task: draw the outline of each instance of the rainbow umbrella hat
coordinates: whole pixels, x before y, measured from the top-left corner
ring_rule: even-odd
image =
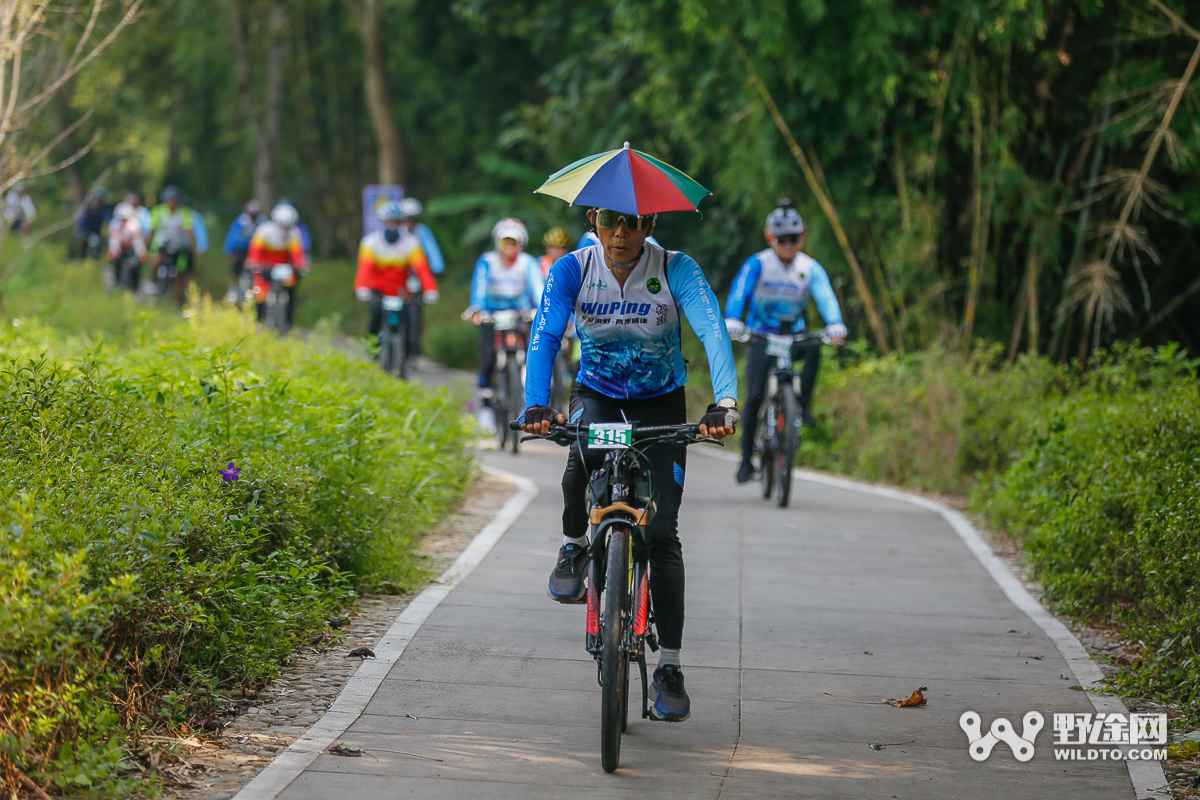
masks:
[[[535,192],[566,200],[569,204],[605,208],[629,214],[643,215],[668,211],[697,210],[698,202],[712,193],[677,169],[647,154],[631,149],[626,141],[623,148],[586,157],[553,174]]]

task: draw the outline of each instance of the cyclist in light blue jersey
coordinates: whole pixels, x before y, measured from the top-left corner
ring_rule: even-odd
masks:
[[[731,345],[716,297],[696,262],[684,253],[668,251],[648,241],[656,215],[639,216],[608,209],[591,209],[587,216],[596,227],[599,243],[565,255],[553,264],[534,325],[527,358],[526,409],[520,420],[528,433],[547,433],[551,421],[567,422],[568,416],[548,407],[553,365],[572,314],[581,345],[581,362],[568,409],[570,421],[582,423],[630,421],[645,425],[684,423],[686,367],[681,345],[681,318],[685,316],[705,347],[711,371],[714,401],[700,421],[700,434],[720,438],[732,434],[738,418],[736,372]],[[690,701],[684,687],[680,658],[684,620],[684,565],[678,531],[678,512],[684,485],[686,449],[684,445],[657,443],[646,448],[658,497],[657,511],[648,528],[651,594],[661,651],[654,677],[655,699],[651,712],[665,721],[684,721],[690,714]],[[583,595],[588,523],[585,494],[589,475],[603,461],[603,451],[571,447],[562,484],[564,542],[549,582],[549,595],[560,602],[575,602]]]
[[[495,423],[491,402],[493,397],[492,376],[497,361],[494,325],[483,320],[483,313],[513,310],[530,312],[537,307],[542,297],[543,279],[537,260],[523,250],[528,242],[528,231],[520,220],[513,218],[500,219],[493,229],[495,249],[480,256],[474,270],[469,306],[464,315],[480,328],[479,349],[478,397],[480,404],[477,414],[480,428],[491,430]]]
[[[437,276],[444,272],[445,262],[436,239],[431,229],[418,219],[423,210],[423,205],[417,198],[405,197],[399,201],[402,212],[406,215],[401,226],[416,236],[428,262],[430,272]],[[407,307],[408,342],[409,352],[415,356],[423,353],[422,342],[424,294],[415,287],[409,286],[414,295],[412,301]]]
[[[804,310],[811,295],[826,325],[825,331],[837,346],[842,344],[846,335],[839,304],[825,270],[813,259],[802,252],[806,235],[805,223],[789,201],[783,200],[767,218],[764,233],[770,247],[749,257],[741,267],[726,302],[726,325],[732,336],[740,336],[745,329],[755,334],[797,333],[805,329]],[[738,483],[748,482],[754,475],[752,458],[759,411],[763,401],[770,360],[767,355],[765,340],[754,340],[747,346],[746,379],[747,402],[742,437],[742,462],[737,473]],[[794,345],[793,358],[804,360],[799,398],[802,423],[809,427],[817,425],[810,408],[819,367],[820,341]],[[781,322],[784,318],[794,320],[790,331],[780,331]],[[741,318],[749,310],[744,324]]]

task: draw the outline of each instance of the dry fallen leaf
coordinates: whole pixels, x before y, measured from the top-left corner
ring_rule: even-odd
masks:
[[[340,743],[335,743],[328,748],[327,752],[334,755],[349,757],[361,757],[364,751],[357,747]]]
[[[923,693],[928,687],[921,686],[917,689],[907,698],[903,700],[891,699],[885,699],[884,702],[895,707],[908,707],[925,705],[928,702]]]

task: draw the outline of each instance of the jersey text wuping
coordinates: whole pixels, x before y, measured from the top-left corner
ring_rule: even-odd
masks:
[[[718,346],[729,338],[716,299],[696,262],[685,254],[670,252],[649,243],[622,288],[605,262],[600,244],[578,250],[558,260],[552,267],[533,328],[527,362],[526,407],[548,404],[552,367],[570,316],[574,314],[582,352],[578,381],[583,385],[613,398],[643,398],[664,394],[680,387],[687,381],[686,367],[680,345],[680,310],[685,314],[708,352],[715,398],[737,398],[736,370],[728,346]]]
[[[842,319],[836,295],[823,268],[812,258],[802,253],[796,255],[790,264],[784,265],[772,249],[768,248],[746,259],[735,281],[726,302],[725,317],[741,319],[748,302],[750,307],[746,320],[747,329],[757,333],[778,333],[780,320],[787,317],[796,319],[791,332],[804,330],[803,312],[811,295],[816,302],[819,311],[826,324],[841,323]]]

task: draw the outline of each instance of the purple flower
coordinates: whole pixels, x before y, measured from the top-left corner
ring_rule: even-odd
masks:
[[[243,469],[235,467],[234,462],[229,462],[227,469],[218,471],[225,482],[232,482],[239,479],[239,475],[242,470]]]

